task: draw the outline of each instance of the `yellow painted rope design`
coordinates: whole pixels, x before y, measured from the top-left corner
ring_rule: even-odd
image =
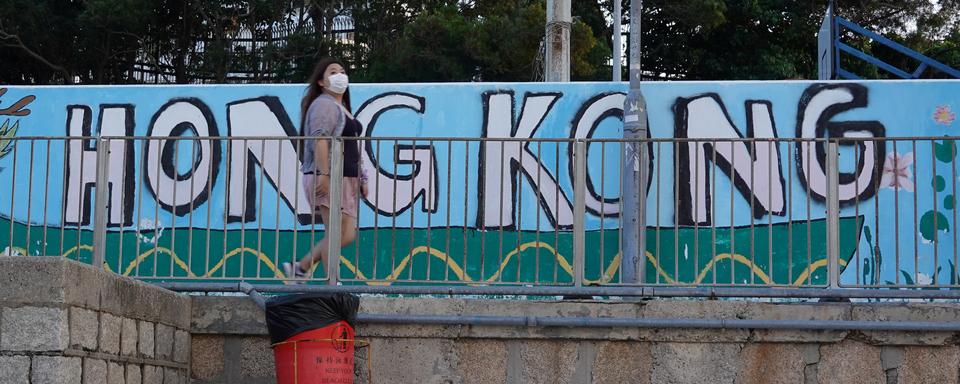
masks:
[[[422,255],[442,260],[451,271],[462,282],[476,282],[453,258],[438,249],[426,246],[419,246],[412,249],[400,262],[386,278],[371,281],[354,265],[344,256],[339,257],[342,265],[361,281],[365,281],[369,285],[389,285],[396,281],[415,256]],[[481,282],[493,282],[498,279],[514,257],[519,259],[521,253],[530,249],[543,248],[554,256],[560,268],[570,275],[573,275],[573,268],[568,259],[547,243],[534,241],[523,244],[506,254],[495,273]],[[691,284],[700,284],[719,261],[728,260],[745,265],[764,284],[773,284],[772,279],[760,268],[743,255],[726,253],[714,256],[704,267]],[[241,247],[228,252],[221,260],[203,275],[204,279],[213,277],[216,272],[221,269],[230,258],[244,253],[252,254],[272,272],[274,277],[282,279],[284,275],[265,253],[247,247]],[[165,254],[171,257],[176,265],[186,272],[189,278],[198,276],[190,270],[188,265],[171,250],[163,246],[143,252],[128,264],[121,275],[129,276],[137,266],[156,253]],[[622,260],[622,255],[618,253],[604,271],[599,280],[585,280],[584,284],[605,284],[612,280]],[[814,262],[804,269],[792,285],[800,286],[816,271],[827,266],[827,259],[821,259]],[[645,255],[663,281],[668,284],[676,284],[677,280],[671,277],[662,267],[653,254],[648,251]],[[81,250],[92,251],[92,246],[82,245],[70,249],[64,253],[64,257]],[[846,262],[840,259],[841,266],[846,266]]]

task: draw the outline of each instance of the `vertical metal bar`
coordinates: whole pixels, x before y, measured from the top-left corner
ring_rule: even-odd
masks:
[[[247,220],[246,213],[246,205],[249,198],[247,184],[251,182],[248,177],[247,171],[250,167],[249,159],[251,154],[249,147],[249,139],[244,138],[242,149],[243,167],[240,173],[242,193],[243,214],[240,223],[240,240],[239,265],[240,265],[238,278],[244,277],[245,271],[244,265],[246,245],[246,224]],[[254,218],[259,220],[259,217]]]
[[[734,196],[736,196],[734,176],[730,176],[730,181],[730,285],[737,285],[736,277],[737,263],[733,261],[733,256],[737,254],[737,238],[735,230],[736,229],[734,213]],[[727,143],[730,156],[730,174],[734,175],[737,168],[737,157],[733,155],[733,142],[728,141]],[[749,220],[753,220],[752,216]]]
[[[894,233],[895,255],[895,284],[899,285],[900,279],[900,257],[899,226],[899,188],[894,188]],[[897,146],[898,140],[893,139],[893,151],[896,157],[895,165],[895,169],[898,169],[899,165],[899,154],[897,151]]]
[[[785,208],[787,213],[787,228],[788,232],[787,241],[788,284],[794,282],[793,273],[793,218],[792,213],[793,201],[793,196],[794,150],[797,144],[796,142],[787,142],[788,155],[787,160],[788,164],[787,169],[787,175],[788,179],[786,188],[788,192],[788,196]]]
[[[373,175],[369,175],[374,178],[374,195],[373,200],[375,209],[373,210],[374,214],[373,243],[373,270],[371,278],[375,280],[378,279],[378,275],[379,243],[379,216],[380,218],[379,207],[380,202],[379,195],[380,180],[379,173],[379,164],[374,169]],[[375,158],[379,162],[381,158],[380,156],[381,140],[376,138]]]
[[[861,284],[861,264],[860,266],[861,254],[858,238],[858,234],[854,231],[854,242],[856,245],[856,254],[855,258],[856,270],[856,281],[858,285]],[[855,212],[855,217],[859,219],[860,215],[860,190],[859,177],[856,175],[854,180],[856,193],[854,206]],[[866,141],[858,141],[853,144],[854,152],[854,164],[860,164],[860,144],[866,145]]]
[[[807,233],[806,247],[807,251],[807,265],[809,269],[812,264],[812,231],[811,226],[812,222],[811,217],[811,201],[812,195],[810,189],[808,188],[806,193],[807,197],[806,201]],[[811,166],[810,162],[812,157],[810,150],[810,141],[804,141],[805,151],[805,155],[806,165],[805,170],[806,176],[805,180],[810,181],[810,172]],[[810,269],[811,273],[808,274],[807,283],[809,285],[813,285],[812,269]]]
[[[875,242],[872,244],[867,244],[872,247],[871,249],[871,254],[875,257],[872,264],[873,270],[871,285],[877,285],[879,282],[879,276],[881,267],[879,257],[879,226],[881,213],[880,208],[880,198],[876,197],[873,199],[874,203],[874,236]],[[873,180],[874,191],[879,191],[880,187],[881,175],[874,175]],[[886,146],[886,141],[875,141],[873,144]]]
[[[193,222],[195,211],[195,184],[193,179],[191,176],[190,184],[190,209],[187,228],[188,246],[187,245],[188,253],[188,258],[187,265],[188,269],[187,274],[189,277],[189,272],[193,265],[193,243],[194,233]],[[201,138],[190,139],[191,147],[191,155],[190,159],[191,173],[192,176],[194,172],[194,168],[200,164],[196,161],[197,151],[197,147],[202,144]],[[122,245],[122,236],[120,236],[120,241]]]
[[[229,138],[226,140],[227,144],[226,166],[224,190],[224,198],[226,202],[223,214],[223,252],[221,257],[222,265],[220,269],[220,277],[223,278],[226,276],[227,262],[225,256],[228,251],[228,237],[230,233],[229,228],[230,195],[228,191],[231,185],[231,177],[233,161],[230,154],[233,152],[232,147],[237,140],[234,138]],[[311,205],[311,222],[313,222],[313,217],[315,214],[313,207]],[[240,259],[243,257],[242,248],[239,255]],[[245,171],[240,173],[245,174]],[[312,225],[311,230],[314,230]]]
[[[28,176],[28,195],[27,204],[26,229],[26,243],[24,248],[26,254],[23,256],[30,256],[31,236],[32,223],[31,216],[33,197],[33,180],[35,139],[29,139],[30,144]],[[14,224],[13,220],[11,220],[11,226]],[[13,212],[11,212],[11,219],[13,216]]]
[[[431,227],[433,213],[428,211],[424,213],[427,217],[427,226],[426,230],[427,244],[428,250],[433,248]],[[425,280],[431,280],[431,253],[428,251],[426,259],[426,271]],[[434,190],[433,187],[435,180],[433,180],[433,176],[434,172],[428,172],[428,186],[429,190]],[[432,153],[435,147],[433,140],[429,140],[428,145]],[[425,200],[426,196],[424,196]]]
[[[498,236],[498,271],[503,271],[500,269],[503,264],[504,252],[503,254],[504,226],[503,218],[504,204],[504,197],[505,199],[502,186],[499,191],[499,208],[498,215],[500,219],[499,221]],[[500,141],[500,180],[504,180],[505,168],[505,141]],[[499,273],[497,281],[502,281],[503,273]]]
[[[68,199],[66,188],[63,188],[59,214],[61,223],[60,238],[60,251],[58,256],[64,256],[65,250],[65,240],[66,223],[66,203]],[[68,149],[70,144],[69,138],[63,139],[64,153],[61,171],[64,179],[66,180],[66,172],[68,165],[69,156],[66,155]]]
[[[398,213],[394,213],[391,215],[392,223],[391,246],[390,252],[391,266],[390,270],[392,275],[394,269],[396,268],[396,259],[397,219]],[[397,158],[399,158],[398,149],[398,141],[393,141],[394,154],[393,167],[393,175],[398,175],[398,165]],[[394,199],[392,205],[394,212],[396,212],[397,200],[398,178],[393,176],[393,192],[390,198]],[[399,278],[399,273],[398,271],[395,277]],[[412,210],[409,214],[413,214]]]
[[[624,194],[624,167],[620,166],[618,170],[618,198],[619,212],[617,220],[617,230],[618,234],[617,239],[618,243],[617,250],[621,257],[621,264],[619,269],[618,267],[618,282],[623,283],[623,267],[622,258],[624,254],[624,238],[623,234],[624,228],[624,218],[625,216],[623,200]],[[617,150],[618,156],[618,164],[622,164],[624,160],[624,151],[626,147],[624,142],[619,142]],[[642,259],[642,262],[646,263],[645,256],[645,252],[637,252],[638,256]]]
[[[95,209],[92,265],[96,268],[101,269],[103,268],[105,256],[106,236],[107,220],[109,219],[106,208],[107,204],[106,200],[109,196],[108,189],[109,155],[109,140],[101,137],[97,142],[97,166],[95,186]]]
[[[521,239],[523,232],[522,220],[523,214],[523,202],[522,175],[520,171],[513,174],[512,179],[515,178],[511,183],[516,183],[517,187],[512,193],[516,193],[516,196],[511,195],[511,199],[517,199],[511,201],[517,201],[516,205],[517,209],[516,217],[515,236],[516,240],[515,244],[517,265],[516,274],[514,282],[520,282],[521,274],[521,258],[522,252],[520,251],[521,245]],[[514,143],[518,146],[519,160],[520,164],[523,164],[524,151],[521,142],[518,141]]]
[[[280,206],[280,201],[282,197],[281,190],[283,183],[283,176],[285,169],[282,165],[280,148],[282,147],[283,142],[277,140],[277,168],[278,173],[276,186],[275,213],[275,221],[274,242],[275,244],[273,258],[274,265],[281,265],[280,256],[280,239],[281,235]],[[297,228],[297,212],[295,207],[293,213],[293,219],[292,223],[293,227],[292,235],[295,236]],[[296,205],[296,199],[294,196],[294,207]],[[296,189],[294,195],[297,196]],[[295,240],[293,244],[295,248]],[[296,255],[295,251],[293,254]]]
[[[465,139],[465,146],[464,157],[465,161],[464,184],[464,193],[463,197],[464,201],[463,220],[463,244],[462,265],[464,269],[464,278],[461,280],[466,280],[467,261],[468,255],[468,233],[469,227],[468,222],[469,200],[470,182],[469,184],[470,156],[470,141]],[[484,279],[482,272],[478,279],[482,281]],[[481,272],[482,270],[482,263],[481,265]]]
[[[362,157],[358,157],[356,165],[357,169],[357,182],[359,187],[356,191],[356,205],[354,208],[357,216],[354,222],[354,229],[355,237],[353,245],[355,251],[354,258],[356,271],[352,279],[358,279],[361,271],[360,266],[360,245],[363,244],[361,237],[361,216],[363,201],[366,200],[369,193],[369,185],[361,178],[363,175],[363,162]],[[364,140],[360,138],[350,140],[357,146],[358,154],[362,154],[366,145]],[[367,190],[366,195],[362,190],[366,188]],[[376,214],[376,210],[372,211]]]
[[[717,254],[717,227],[716,204],[716,186],[718,183],[716,173],[718,167],[717,162],[717,142],[713,141],[711,145],[711,153],[712,158],[711,165],[711,179],[710,205],[712,222],[711,229],[711,250],[710,259],[713,260]],[[717,285],[717,272],[716,263],[712,268],[713,279],[712,284]]]
[[[555,207],[560,207],[560,196],[562,192],[562,188],[559,181],[560,169],[560,149],[561,143],[557,142],[554,142],[555,146],[555,175],[557,175],[557,181],[555,185]],[[559,260],[560,256],[559,235],[560,231],[559,224],[559,220],[557,220],[558,224],[554,229],[554,236],[555,240],[554,247],[558,259],[554,264],[554,282],[558,282],[559,276]],[[573,159],[567,159],[568,161],[573,161]],[[559,213],[557,213],[557,218],[559,219]]]
[[[691,142],[680,143],[676,141],[673,150],[674,161],[673,174],[675,179],[673,184],[674,218],[674,226],[673,224],[674,234],[673,238],[674,278],[675,282],[679,284],[682,282],[679,270],[680,246],[680,231],[679,220],[680,216],[679,199],[680,194],[679,185],[680,181],[676,179],[679,174],[679,153],[680,145],[688,145],[688,150]]]
[[[445,257],[444,277],[444,281],[449,281],[449,270],[450,272],[449,262],[451,251],[451,238],[452,234],[451,219],[451,214],[452,176],[452,158],[453,152],[452,150],[453,140],[448,138],[447,143],[447,158],[446,187],[447,193],[446,200],[446,225],[447,229]]]
[[[772,285],[777,285],[773,265],[774,265],[773,254],[773,212],[768,212],[767,242],[768,258],[768,275]],[[773,157],[774,149],[774,141],[771,140],[767,142],[768,148],[767,155],[768,167],[768,183],[774,183],[773,173],[772,170],[775,166],[779,166],[779,162],[775,162]],[[772,188],[768,187],[768,202],[773,202]]]
[[[694,223],[693,227],[694,237],[694,242],[693,246],[694,250],[694,254],[693,273],[694,279],[699,275],[699,226],[700,222],[699,217],[700,211],[699,202],[701,191],[699,187],[700,185],[700,171],[699,167],[701,163],[700,154],[704,147],[704,143],[699,141],[695,142],[696,151],[694,151],[694,157],[695,171],[693,176],[694,194],[693,204],[694,208]]]
[[[342,217],[341,206],[342,202],[344,147],[342,139],[338,137],[332,140],[330,155],[330,181],[329,206],[330,210],[328,223],[324,223],[327,241],[328,241],[327,277],[329,285],[337,285],[339,272],[341,244],[341,233]]]
[[[48,242],[48,218],[49,196],[49,190],[50,168],[51,168],[50,159],[51,139],[46,139],[47,147],[45,155],[45,161],[44,166],[45,170],[44,195],[43,221],[42,244],[42,256],[50,256],[47,250]]]
[[[827,235],[828,279],[829,287],[834,288],[839,287],[839,185],[839,166],[838,162],[839,148],[839,144],[835,139],[828,142],[826,165],[827,171]]]
[[[750,260],[752,265],[756,266],[756,244],[755,221],[751,216],[750,221]],[[755,168],[751,163],[750,168],[750,190],[755,192]],[[750,149],[751,155],[755,157],[756,153],[757,144],[754,140],[754,142],[747,143]],[[750,276],[750,284],[755,286],[756,273],[753,272],[751,267]],[[755,203],[756,199],[750,197],[749,202],[751,212],[755,212]],[[734,156],[735,149],[733,143],[731,143],[731,155]]]
[[[357,279],[361,271],[360,254],[360,244],[362,244],[360,238],[361,233],[360,228],[361,201],[366,197],[363,193],[363,186],[366,185],[360,177],[362,176],[362,160],[358,159],[356,164],[358,172],[357,176],[358,188],[355,192],[357,194],[355,198],[357,204],[353,207],[357,216],[355,221],[354,219],[354,227],[355,239],[353,243],[354,253],[354,264],[356,271],[354,274],[353,279]],[[358,153],[362,153],[362,139],[358,137],[356,138],[350,139],[344,144],[357,146]]]
[[[259,259],[259,256],[262,252],[263,220],[264,222],[265,216],[263,210],[264,192],[263,194],[264,179],[267,172],[267,161],[265,155],[265,147],[267,146],[268,140],[260,140],[260,144],[261,150],[260,155],[260,175],[258,181],[258,187],[257,198],[258,202],[257,213],[257,249],[258,255],[256,255],[257,259],[255,277],[258,278],[261,276],[261,269],[262,263]]]
[[[122,268],[122,264],[124,251],[124,242],[125,218],[122,218],[118,228],[117,236],[118,242],[117,261],[118,275],[119,273],[119,269]],[[123,148],[121,151],[121,159],[120,164],[126,164],[127,160],[127,154],[126,147],[130,145],[131,139],[127,138],[122,138]],[[125,175],[125,177],[133,177],[130,175]]]
[[[80,187],[77,192],[78,196],[78,201],[80,205],[76,229],[77,232],[75,250],[76,260],[80,261],[81,244],[82,244],[81,238],[83,230],[84,220],[83,209],[88,208],[89,201],[87,201],[84,189],[85,158],[87,157],[82,154],[87,140],[95,140],[93,139],[85,139],[80,141],[80,149],[79,153],[80,161]],[[16,147],[14,147],[13,160],[14,163],[13,178],[15,185],[16,173]],[[13,196],[11,194],[11,200],[14,201]],[[11,214],[13,213],[13,209],[11,207]]]
[[[951,205],[953,209],[951,209],[953,221],[952,229],[951,231],[953,242],[953,262],[954,268],[960,268],[958,265],[958,255],[957,248],[958,244],[957,229],[957,179],[956,160],[956,156],[953,156],[951,161],[952,191],[951,198],[952,200]],[[951,146],[956,152],[955,141],[951,140]]]
[[[409,248],[406,253],[410,256],[408,275],[408,280],[413,280],[413,274],[415,263],[414,254],[412,251],[415,247],[415,237],[414,233],[415,223],[415,215],[413,210],[410,210],[410,215]],[[415,183],[410,182],[411,207],[415,201]],[[415,138],[412,143],[411,148],[417,148],[417,142]],[[411,166],[411,177],[412,179],[415,169]]]
[[[583,278],[585,243],[585,204],[586,170],[586,143],[582,141],[575,141],[574,146],[574,212],[573,255],[574,285],[578,287],[583,285]]]
[[[212,187],[216,182],[213,176],[213,169],[220,166],[220,164],[213,164],[212,159],[208,170],[206,190],[208,198],[206,203],[207,207],[205,249],[205,259],[204,276],[208,275],[210,268],[211,240],[212,228],[212,207],[213,205],[211,201],[212,197]],[[294,227],[294,250],[293,254],[296,255],[296,221],[297,211],[296,206],[298,199],[294,198],[294,214],[295,218]],[[212,140],[220,140],[218,139],[208,139],[207,144],[212,154],[213,145]],[[223,236],[226,236],[226,227],[223,231]],[[225,192],[229,187],[225,186]],[[229,151],[229,142],[227,147]]]
[[[933,241],[932,245],[934,261],[933,266],[933,276],[931,284],[937,286],[938,278],[939,255],[938,250],[940,242],[939,226],[938,219],[939,214],[933,214]],[[938,213],[938,201],[936,180],[939,176],[937,174],[937,161],[935,151],[935,141],[929,140],[931,159],[931,171],[934,184],[932,189],[933,193],[933,212]],[[917,270],[919,270],[919,266],[917,264]]]
[[[919,265],[919,240],[917,236],[920,229],[918,223],[919,216],[918,209],[918,202],[917,193],[913,193],[913,208],[914,216],[913,214],[914,221],[912,229],[913,234],[914,256],[914,278],[913,280],[915,284],[918,281]],[[916,148],[917,144],[916,140],[911,140],[912,152],[915,157],[913,164],[913,174],[916,178],[917,174],[917,164],[920,160],[916,158],[917,151]]]
[[[605,146],[606,142],[600,142],[601,146],[601,157],[600,166],[601,170],[600,187],[600,216],[599,247],[600,251],[598,260],[599,274],[598,280],[602,281],[604,277],[604,271],[605,249],[604,245],[605,241],[605,229],[606,213],[605,209],[606,205],[605,190],[605,186],[606,174],[605,170],[606,158]]]
[[[148,151],[148,145],[146,140],[141,139],[140,142],[141,151],[143,154],[141,166],[135,168],[139,175],[136,179],[137,201],[137,218],[135,223],[134,223],[136,235],[134,260],[138,259],[140,254],[142,239],[141,231],[142,211],[143,189],[149,172],[146,168],[147,163],[146,158]],[[140,264],[139,262],[135,264],[134,276],[139,276],[140,268]]]
[[[155,209],[153,223],[154,234],[153,238],[154,248],[152,255],[153,263],[153,277],[157,276],[158,267],[159,263],[158,259],[159,243],[159,228],[160,224],[159,219],[159,208],[160,204],[158,199],[154,203]],[[166,143],[166,140],[157,140],[158,147],[156,161],[157,166],[155,172],[155,179],[157,182],[155,196],[160,196],[160,187],[162,184],[159,177],[162,160],[163,147]]]
[[[535,280],[538,284],[540,281],[540,257],[541,223],[542,201],[543,195],[541,189],[541,173],[542,166],[537,167],[536,210],[535,209],[536,217],[535,240],[537,245],[535,248]],[[542,159],[542,141],[537,141],[537,159]]]
[[[620,255],[620,268],[617,268],[617,282],[623,283],[623,234],[624,229],[623,220],[624,216],[623,191],[623,187],[624,167],[621,166],[617,173],[617,203],[620,207],[617,216],[617,251]],[[626,148],[624,141],[617,144],[617,164],[623,164],[623,152]],[[647,263],[646,252],[642,252],[638,250],[637,254],[644,263]]]
[[[654,257],[658,267],[662,265],[661,262],[661,207],[660,203],[661,199],[662,171],[661,173],[662,151],[663,142],[656,142],[657,161],[656,174],[657,181],[656,185],[655,218],[655,253]],[[646,249],[638,250],[638,256],[642,258],[645,265],[646,261]],[[655,275],[655,283],[659,284],[661,277],[659,271]],[[638,230],[642,231],[642,236],[646,236],[646,228],[641,228]]]
[[[176,238],[177,216],[176,209],[170,209],[170,216],[171,220],[170,231],[171,244],[170,249],[171,254],[169,262],[170,269],[169,272],[169,277],[174,277],[175,273],[175,266],[173,254],[177,254],[176,245]],[[172,140],[174,144],[174,163],[175,169],[179,164],[180,143],[183,141],[179,138],[175,138],[170,140]],[[178,190],[177,185],[173,183],[172,187],[173,191],[173,197],[174,205],[176,206]]]

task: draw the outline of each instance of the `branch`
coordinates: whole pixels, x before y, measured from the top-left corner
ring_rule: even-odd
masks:
[[[871,19],[866,22],[867,25],[874,25],[878,22],[889,18],[906,11],[906,9],[900,8],[902,9],[897,9],[890,11],[885,14],[883,14]]]
[[[126,31],[120,31],[109,29],[105,29],[106,32],[110,34],[114,34],[131,37],[132,38],[140,43],[142,43],[144,39],[140,36],[136,34]]]
[[[52,63],[38,53],[26,46],[26,45],[18,35],[8,33],[2,29],[2,25],[0,25],[0,41],[12,40],[16,44],[6,43],[5,46],[10,47],[19,48],[35,59],[54,70],[62,73],[65,77],[65,81],[69,83],[71,82],[70,73],[65,67]]]

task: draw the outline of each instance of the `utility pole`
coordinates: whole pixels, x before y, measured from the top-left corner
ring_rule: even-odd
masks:
[[[649,161],[647,143],[639,140],[647,140],[648,132],[646,103],[641,91],[641,22],[642,0],[632,0],[630,11],[629,90],[624,106],[623,121],[624,125],[623,136],[626,140],[622,166],[624,180],[621,215],[622,219],[621,237],[622,241],[622,282],[629,284],[644,283],[646,260],[646,208]]]
[[[621,47],[622,41],[622,0],[614,0],[613,21],[613,75],[612,80],[615,82],[620,82],[621,78],[622,68],[621,69],[622,53]]]
[[[570,55],[571,7],[570,0],[547,0],[547,16],[545,40],[545,82],[570,82]]]

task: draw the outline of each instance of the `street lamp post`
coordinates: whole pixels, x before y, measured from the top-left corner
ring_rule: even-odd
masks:
[[[624,145],[624,154],[622,163],[624,179],[621,214],[622,222],[621,234],[622,240],[622,282],[636,284],[643,283],[645,274],[646,236],[646,198],[649,162],[647,143],[640,141],[648,138],[647,113],[646,103],[641,90],[641,22],[642,0],[632,0],[630,11],[629,91],[624,104],[623,125],[623,136],[627,141]]]

